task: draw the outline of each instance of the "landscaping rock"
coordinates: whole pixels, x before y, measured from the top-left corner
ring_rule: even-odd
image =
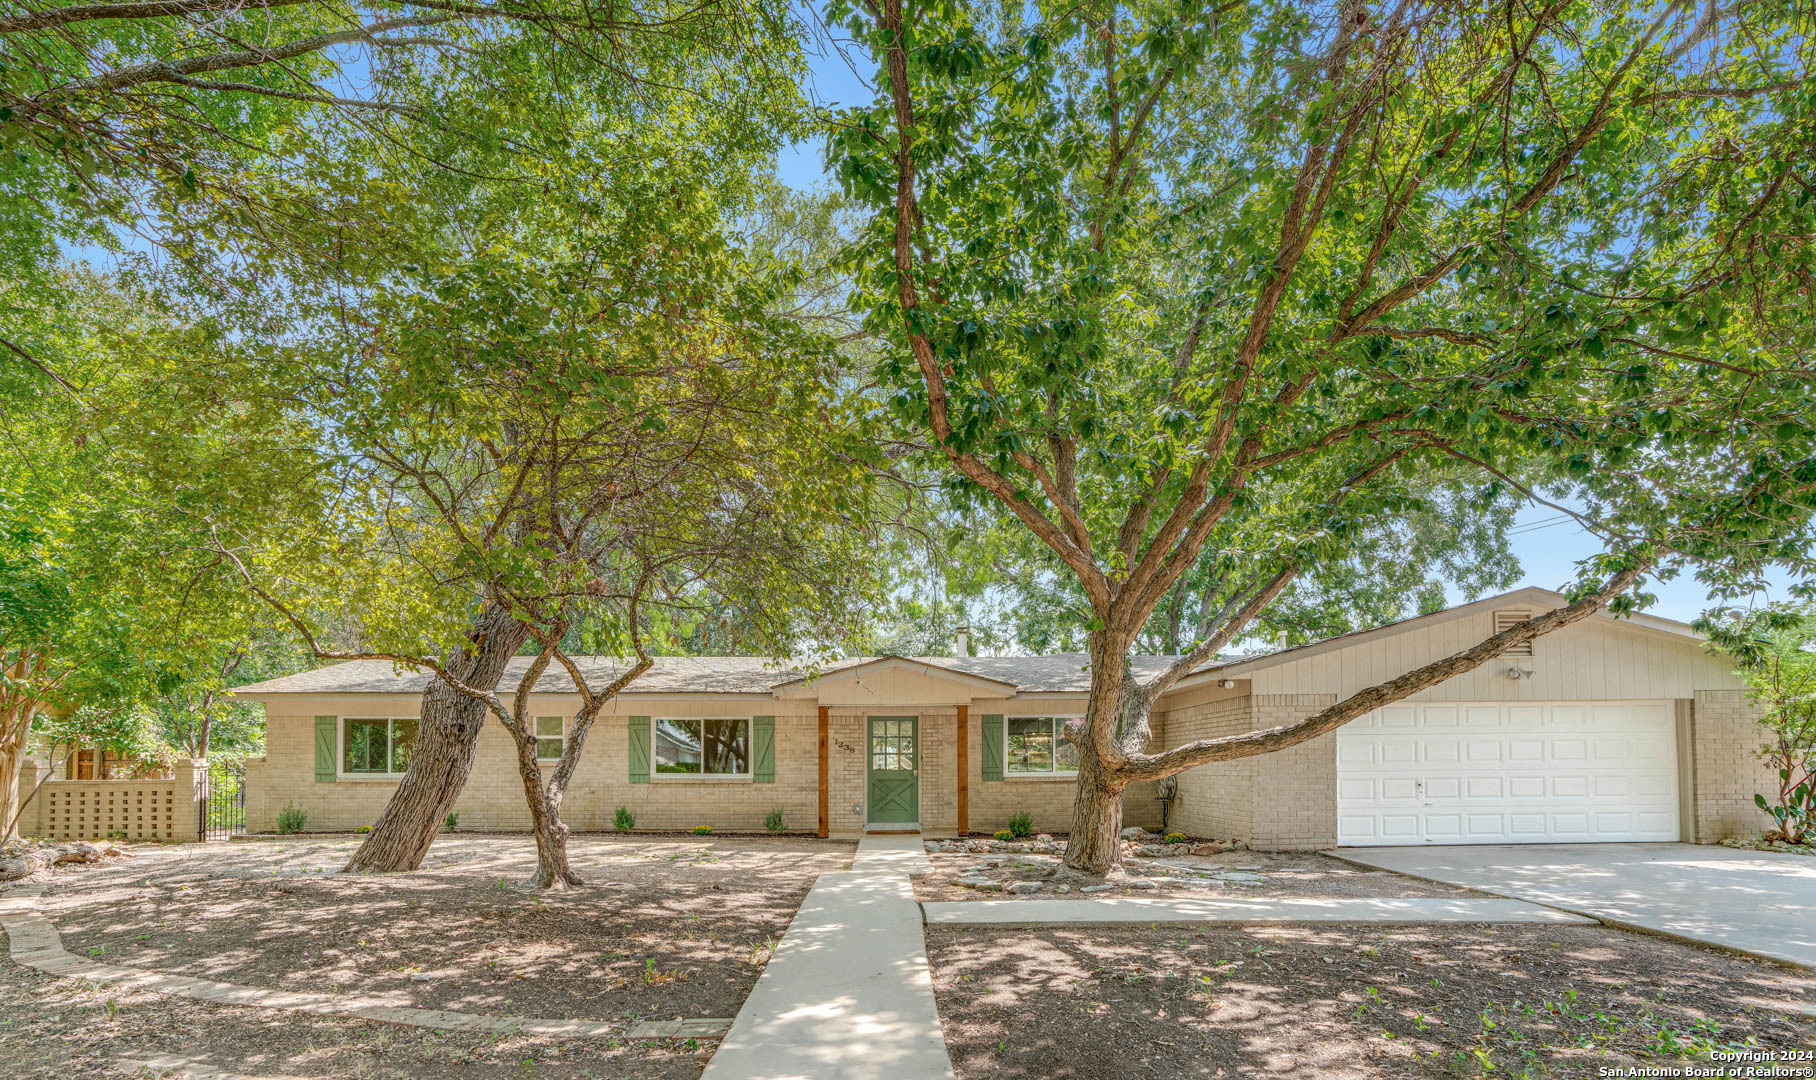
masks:
[[[1162,844],[1145,844],[1135,847],[1133,854],[1141,857],[1158,858],[1170,857],[1178,853],[1171,846]]]
[[[1259,874],[1246,872],[1226,872],[1215,876],[1216,880],[1234,884],[1265,884],[1268,878]]]
[[[1108,884],[1097,884],[1081,887],[1079,891],[1083,893],[1094,893],[1112,890],[1112,886]]]
[[[1228,849],[1222,844],[1215,842],[1191,845],[1190,854],[1197,856],[1208,856],[1220,854]]]
[[[1151,890],[1157,888],[1156,882],[1152,880],[1143,878],[1136,878],[1127,882],[1128,886],[1133,889]]]
[[[1043,888],[1042,883],[1035,881],[1016,881],[1007,886],[1007,892],[1013,895],[1031,895],[1041,892]]]
[[[1060,849],[1058,845],[1050,841],[1040,842],[1038,841],[1031,846],[1031,850],[1035,853],[1046,854],[1053,854],[1058,853]]]
[[[1121,831],[1120,835],[1122,839],[1129,840],[1140,840],[1151,835],[1146,829],[1139,827],[1129,827]]]

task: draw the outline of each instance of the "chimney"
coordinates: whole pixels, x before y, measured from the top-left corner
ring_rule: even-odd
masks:
[[[965,657],[969,655],[969,625],[962,625],[957,628],[955,642],[955,657]]]

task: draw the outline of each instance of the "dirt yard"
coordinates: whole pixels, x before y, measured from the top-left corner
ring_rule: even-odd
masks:
[[[588,887],[537,896],[517,886],[534,866],[528,836],[442,836],[420,872],[381,878],[337,875],[355,839],[290,839],[165,848],[138,845],[126,860],[56,873],[38,908],[55,922],[69,951],[115,963],[262,987],[365,994],[395,1005],[547,1018],[573,1017],[631,1024],[644,1019],[731,1017],[736,1013],[816,875],[849,865],[853,844],[797,838],[574,838],[571,856]],[[0,1074],[15,1075],[138,1075],[129,1062],[169,1053],[256,1075],[415,1077],[497,1075],[692,1078],[701,1070],[713,1042],[493,1038],[459,1035],[260,1009],[229,1009],[150,994],[90,990],[5,964],[0,999]]]
[[[1784,1050],[1816,1044],[1816,1025],[1764,1007],[1771,1001],[1816,1001],[1816,980],[1738,957],[1601,927],[1452,925],[1421,927],[1059,928],[1039,932],[929,927],[929,953],[947,1042],[960,1080],[1124,1080],[1147,1077],[1327,1077],[1331,1078],[1590,1077],[1602,1066],[1663,1063],[1718,1047],[1751,1046]]]
[[[1058,855],[1022,854],[930,854],[933,873],[915,879],[916,895],[922,902],[1051,898],[1058,895],[1105,897],[1151,895],[1156,891],[1213,899],[1242,897],[1418,897],[1482,895],[1471,891],[1361,867],[1315,853],[1279,853],[1235,851],[1209,856],[1188,856],[1183,849],[1176,858],[1130,858],[1106,880],[1108,890],[1091,884],[1089,894],[1081,894],[1081,882],[1064,872]]]

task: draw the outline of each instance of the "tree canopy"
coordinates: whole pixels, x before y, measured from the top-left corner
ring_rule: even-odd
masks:
[[[876,208],[859,260],[856,302],[890,347],[878,368],[903,426],[923,433],[962,488],[1009,514],[1069,571],[1089,613],[1094,686],[1080,799],[1108,805],[1126,781],[1305,739],[1457,669],[1432,666],[1377,694],[1344,701],[1279,737],[1147,752],[1146,711],[1160,692],[1249,627],[1291,585],[1355,555],[1358,541],[1459,492],[1487,514],[1527,501],[1573,516],[1607,544],[1583,569],[1577,604],[1508,632],[1529,638],[1606,605],[1627,610],[1643,577],[1690,568],[1719,595],[1748,591],[1769,564],[1810,572],[1809,490],[1816,480],[1811,344],[1812,57],[1807,13],[1779,4],[1699,13],[1686,5],[1254,3],[997,7],[888,0],[834,10],[877,58],[878,101],[843,116],[831,148],[844,188]],[[1205,561],[1228,571],[1214,624],[1162,675],[1139,686],[1127,673],[1127,655],[1170,590]],[[1097,813],[1075,820],[1074,836],[1104,833]]]

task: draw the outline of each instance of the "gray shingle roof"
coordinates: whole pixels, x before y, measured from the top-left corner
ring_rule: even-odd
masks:
[[[638,679],[626,693],[768,693],[779,684],[807,677],[815,671],[760,657],[656,657],[652,668]],[[1009,683],[1024,693],[1083,692],[1089,690],[1088,654],[1059,653],[1037,656],[1005,657],[916,657],[907,659],[933,667]],[[350,661],[237,688],[239,694],[421,693],[429,683],[430,674],[406,669],[400,672],[389,661]],[[575,657],[588,682],[596,687],[606,684],[627,665],[614,657]],[[538,693],[571,693],[574,689],[564,669],[552,664],[534,687]],[[1161,671],[1170,657],[1137,657],[1134,663],[1136,675],[1144,678]],[[528,668],[530,658],[521,656],[511,661],[499,686],[512,687]],[[822,665],[816,672],[823,675],[879,658],[857,657]]]

